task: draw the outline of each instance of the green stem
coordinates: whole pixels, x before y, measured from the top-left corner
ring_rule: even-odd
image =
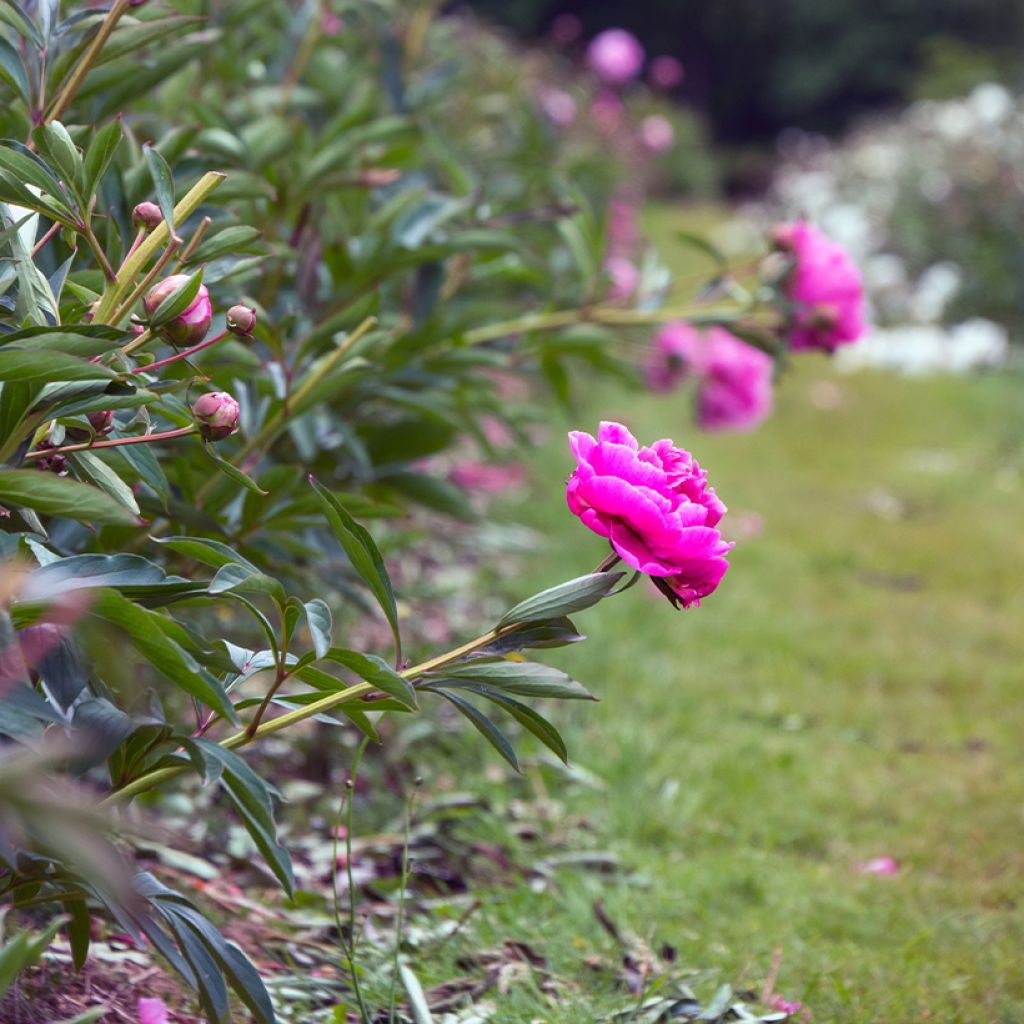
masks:
[[[301,407],[302,403],[325,376],[377,322],[377,317],[369,316],[334,350],[326,355],[306,376],[299,388],[286,400],[285,404],[263,427],[256,435],[247,442],[232,460],[233,464],[240,465],[255,452],[270,444],[285,428],[295,409]],[[198,492],[197,500],[201,502],[208,497],[217,482],[217,477],[211,477]]]
[[[218,742],[226,749],[237,749],[272,734],[363,697],[376,690],[372,684],[363,682],[326,696],[312,703],[285,713],[268,721],[262,722],[251,733],[247,727]],[[519,627],[517,623],[502,629],[494,629],[450,651],[404,670],[399,674],[410,680],[457,660],[474,651],[486,646],[505,633]],[[106,797],[102,804],[126,800],[148,790],[161,783],[189,771],[190,765],[181,764],[150,771]]]
[[[82,226],[81,232],[85,238],[89,247],[100,266],[107,280],[112,282],[116,279],[116,275],[103,249],[91,228],[88,224]]]
[[[111,316],[111,321],[116,324],[120,322],[130,311],[135,302],[147,291],[152,283],[168,264],[181,244],[179,238],[172,238],[153,266],[142,279],[131,291],[125,300],[121,302]],[[126,260],[131,258],[133,254],[129,254]],[[125,351],[131,351],[134,345]]]
[[[58,119],[70,104],[119,21],[129,6],[129,0],[115,0],[96,34],[83,53],[79,60],[51,103],[43,119],[44,123]]]
[[[168,242],[169,234],[166,221],[162,221],[127,259],[118,271],[115,280],[108,285],[101,299],[94,320],[99,323],[111,323],[110,316],[121,299],[131,290],[134,280],[161,246]],[[191,215],[225,179],[225,175],[218,172],[207,172],[174,208],[174,224],[183,224]]]
[[[111,448],[134,444],[150,443],[184,436],[199,432],[196,426],[190,426],[169,431],[119,438],[114,438],[103,440],[95,440],[28,452],[25,456],[25,462],[54,455],[100,448]]]

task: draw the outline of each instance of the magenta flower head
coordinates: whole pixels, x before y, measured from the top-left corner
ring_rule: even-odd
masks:
[[[622,85],[637,77],[642,69],[645,57],[644,51],[640,43],[630,32],[620,28],[612,28],[598,34],[589,44],[586,56],[587,64],[603,82],[614,85]]]
[[[641,141],[645,148],[654,153],[662,153],[671,149],[675,140],[674,128],[670,120],[662,115],[650,115],[642,120],[640,127],[640,135]]]
[[[139,1024],[168,1024],[169,1020],[168,1013],[168,1008],[161,998],[139,998],[137,1003],[138,1017]]]
[[[87,419],[95,435],[100,436],[106,435],[113,429],[114,421],[114,414],[113,410],[104,410],[87,414]]]
[[[164,219],[163,214],[158,205],[150,201],[145,201],[135,206],[132,213],[133,224],[148,231],[155,229]]]
[[[625,427],[613,422],[602,422],[596,439],[586,432],[570,432],[570,445],[578,465],[566,485],[569,509],[592,531],[609,540],[615,553],[631,567],[648,575],[675,606],[691,607],[715,590],[728,568],[725,556],[732,547],[715,528],[726,509],[707,482],[707,476],[690,453],[666,439],[642,448]]]
[[[159,331],[173,344],[184,346],[196,344],[204,339],[212,321],[212,307],[206,285],[200,285],[197,293],[191,304],[180,314],[172,320],[160,326]],[[171,275],[157,284],[143,299],[143,305],[147,315],[152,317],[163,301],[189,280],[188,275]]]
[[[670,90],[677,87],[683,82],[685,75],[684,67],[678,59],[670,55],[661,55],[652,60],[650,68],[650,80],[656,87],[666,90]]]
[[[608,295],[610,302],[623,301],[633,294],[640,282],[640,274],[635,264],[628,258],[621,256],[609,256],[604,263],[604,268],[610,280]]]
[[[777,226],[771,235],[776,248],[791,254],[795,260],[795,266],[785,286],[786,293],[795,305],[790,345],[793,350],[819,349],[831,352],[841,345],[857,341],[866,331],[863,282],[860,272],[846,251],[804,220]]]
[[[747,431],[758,425],[770,414],[773,403],[773,380],[774,362],[770,356],[721,328],[711,327],[705,335],[705,347],[701,363],[701,376],[697,392],[697,421],[701,428],[710,431]]]
[[[212,392],[203,395],[195,402],[192,408],[194,419],[204,439],[214,441],[226,438],[237,429],[239,417],[239,405],[231,395],[225,392]]]
[[[684,321],[675,321],[666,324],[653,338],[652,351],[645,372],[647,384],[651,391],[662,393],[672,391],[688,376],[698,370],[702,353],[702,344],[699,330]]]

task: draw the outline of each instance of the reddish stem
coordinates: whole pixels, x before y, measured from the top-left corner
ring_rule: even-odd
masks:
[[[74,452],[97,448],[109,448],[132,444],[147,443],[189,435],[196,432],[197,428],[193,425],[169,431],[141,435],[129,437],[86,442],[51,448],[41,449],[27,453],[24,457],[26,461],[70,452]]]
[[[182,359],[186,359],[198,352],[213,345],[221,340],[230,332],[226,330],[214,337],[198,344],[190,348],[176,353],[172,356],[140,368],[146,372],[150,372]]]

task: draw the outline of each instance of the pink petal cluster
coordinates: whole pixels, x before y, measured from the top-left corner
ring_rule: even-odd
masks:
[[[857,869],[859,874],[865,874],[883,876],[893,876],[898,875],[900,870],[898,861],[894,858],[890,856],[881,856],[870,860],[859,865]]]
[[[773,403],[773,359],[722,328],[712,327],[703,333],[685,322],[671,322],[660,330],[653,339],[653,351],[646,368],[647,386],[654,392],[669,392],[687,378],[696,380],[696,414],[698,425],[707,431],[750,430],[770,415]]]
[[[637,39],[629,32],[620,28],[612,28],[599,33],[589,44],[586,57],[588,66],[605,82],[615,85],[622,85],[637,77],[643,66],[645,56],[643,48]]]
[[[580,430],[569,433],[570,445],[578,465],[566,485],[569,509],[592,531],[609,540],[613,549],[626,564],[665,583],[684,608],[696,605],[717,587],[729,566],[725,556],[732,547],[715,528],[726,509],[707,482],[707,476],[690,453],[665,439],[643,448],[623,425],[612,422],[601,422],[597,438]]]
[[[702,342],[699,330],[686,322],[678,321],[668,323],[656,333],[653,339],[652,355],[646,368],[646,378],[649,389],[654,392],[669,392],[681,383],[687,376],[695,371],[701,356]]]
[[[774,362],[770,356],[721,328],[711,327],[706,334],[706,346],[700,368],[701,376],[697,392],[697,421],[701,428],[710,431],[735,430],[751,430],[765,419],[772,411]]]
[[[669,55],[660,55],[652,60],[650,68],[650,77],[652,84],[662,89],[670,90],[676,88],[683,82],[685,75],[684,67],[678,59]]]
[[[541,107],[544,113],[554,125],[564,128],[570,126],[574,121],[577,115],[577,105],[573,97],[565,91],[557,88],[547,88],[542,91],[540,98]]]
[[[790,347],[795,350],[820,349],[831,352],[841,345],[850,343],[862,337],[867,328],[862,275],[847,252],[807,222],[801,220],[777,226],[773,232],[773,240],[778,249],[792,253],[795,258],[795,266],[786,286],[786,293],[796,305]]]
[[[520,486],[526,481],[526,467],[520,464],[493,464],[467,460],[452,467],[449,475],[452,482],[467,491],[481,493],[496,493]]]
[[[771,998],[768,1004],[770,1009],[784,1013],[791,1017],[799,1013],[802,1008],[802,1002],[789,1000],[775,993]]]
[[[591,108],[591,118],[600,130],[610,133],[618,131],[622,126],[625,114],[625,107],[617,95],[608,88],[600,92],[593,102]]]
[[[642,120],[640,127],[640,136],[642,144],[650,151],[656,153],[662,153],[671,149],[675,140],[674,129],[670,120],[662,115],[650,115]]]
[[[620,301],[624,300],[634,293],[639,283],[640,275],[636,265],[628,258],[621,256],[609,256],[604,263],[604,268],[610,280],[608,298],[612,301]]]
[[[168,1009],[162,998],[139,998],[137,1004],[139,1024],[169,1024]]]

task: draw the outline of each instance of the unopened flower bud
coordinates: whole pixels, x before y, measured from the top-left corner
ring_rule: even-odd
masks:
[[[185,310],[172,320],[159,326],[158,330],[165,338],[174,344],[184,346],[197,344],[205,337],[212,320],[212,307],[206,285],[200,285],[197,293],[191,304]],[[188,275],[172,275],[157,284],[143,300],[143,306],[148,316],[152,317],[161,304],[166,299],[188,281]]]
[[[57,475],[65,475],[68,470],[66,459],[61,453],[50,455],[45,455],[35,460],[35,468],[40,471],[53,473]],[[35,451],[46,451],[56,447],[51,441],[42,441],[36,447]]]
[[[132,214],[133,224],[148,231],[154,230],[164,220],[163,215],[158,205],[150,201],[145,201],[134,207]]]
[[[239,414],[239,405],[231,395],[225,392],[213,392],[202,395],[194,404],[191,411],[204,439],[214,441],[226,438],[237,429]]]
[[[238,336],[247,337],[251,335],[255,329],[257,321],[256,310],[243,304],[236,304],[229,309],[226,315],[226,324],[228,331]]]
[[[113,429],[114,419],[114,412],[111,410],[104,410],[88,414],[87,419],[95,435],[100,436],[108,434]]]

